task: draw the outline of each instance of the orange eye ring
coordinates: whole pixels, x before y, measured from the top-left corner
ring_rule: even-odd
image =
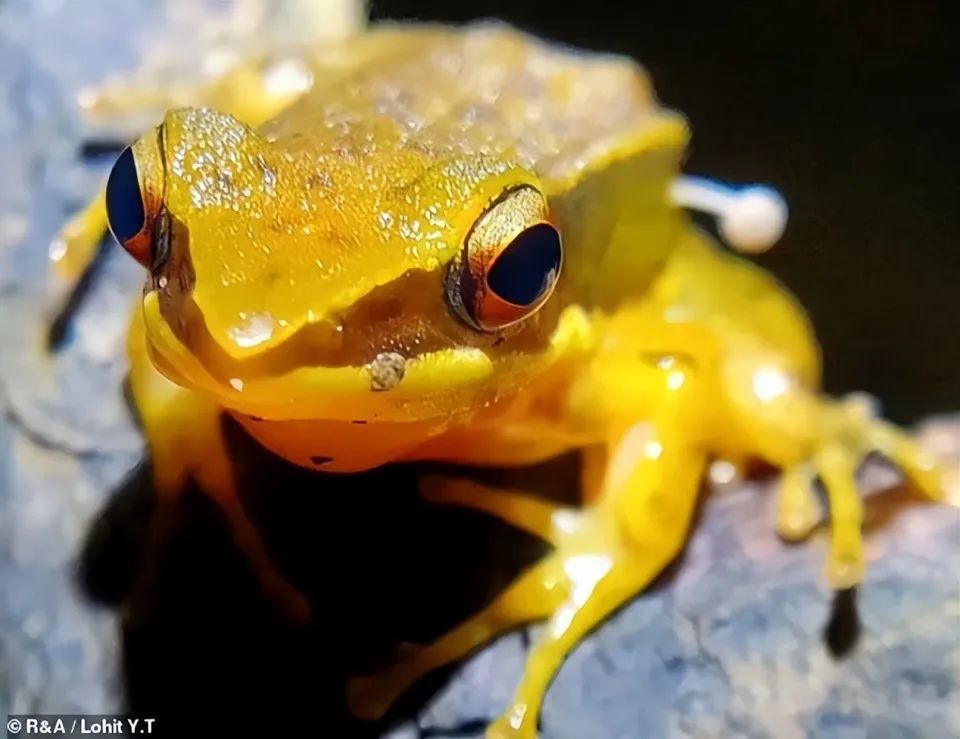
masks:
[[[556,228],[546,220],[546,205],[542,195],[534,188],[527,186],[505,192],[478,221],[466,239],[463,252],[452,264],[447,279],[447,299],[454,311],[471,327],[481,331],[494,332],[514,324],[534,314],[552,294],[562,269],[563,254],[560,236]]]

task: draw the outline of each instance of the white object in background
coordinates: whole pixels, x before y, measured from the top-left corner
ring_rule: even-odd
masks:
[[[683,176],[676,181],[670,192],[671,198],[677,205],[711,214],[717,218],[719,231],[722,237],[733,249],[745,253],[757,254],[768,250],[779,240],[785,229],[788,216],[787,204],[780,194],[771,188],[765,186],[753,185],[737,188],[706,178]]]

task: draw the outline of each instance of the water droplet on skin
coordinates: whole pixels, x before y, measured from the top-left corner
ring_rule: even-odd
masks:
[[[245,322],[228,330],[230,337],[238,346],[245,348],[255,347],[270,339],[273,335],[274,321],[268,313],[258,313],[245,318],[241,313],[241,319]]]
[[[790,389],[791,383],[790,378],[783,372],[775,367],[762,367],[754,373],[752,387],[754,395],[762,402],[769,402],[783,395]]]
[[[679,390],[683,385],[686,379],[684,374],[679,371],[673,371],[668,374],[667,382],[668,388],[672,391]]]
[[[658,459],[663,453],[663,447],[658,440],[648,440],[644,446],[644,453],[647,458],[652,459]]]

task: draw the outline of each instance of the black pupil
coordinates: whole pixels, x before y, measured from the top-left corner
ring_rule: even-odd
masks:
[[[112,232],[122,244],[140,232],[144,223],[144,206],[141,194],[134,157],[131,149],[127,148],[116,161],[109,176],[106,188],[106,201],[107,215]]]
[[[500,298],[515,305],[527,306],[535,302],[550,286],[560,268],[561,260],[561,246],[558,232],[548,224],[538,224],[523,231],[506,247],[494,264],[487,277],[487,285]]]

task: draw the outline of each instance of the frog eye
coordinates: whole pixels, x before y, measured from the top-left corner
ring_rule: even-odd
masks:
[[[132,148],[128,146],[114,164],[107,181],[105,196],[108,225],[115,238],[136,260],[148,268],[151,263],[151,239],[148,226],[148,220],[136,164]]]
[[[482,331],[496,331],[516,323],[534,314],[552,294],[562,268],[562,246],[559,231],[546,220],[547,210],[544,198],[536,189],[526,186],[506,192],[482,215],[468,235],[462,253],[453,263],[448,274],[446,290],[448,302],[460,318],[472,327]]]

